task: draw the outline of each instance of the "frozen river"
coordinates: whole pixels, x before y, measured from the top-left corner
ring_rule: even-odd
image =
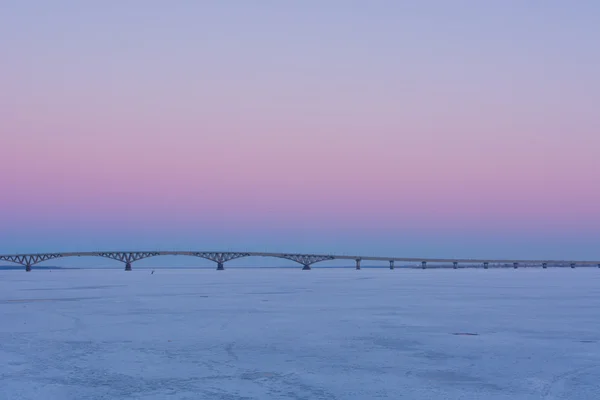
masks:
[[[0,399],[82,400],[87,399],[412,399],[479,399],[492,400],[555,399],[590,400],[600,398],[600,269],[440,270],[315,269],[310,271],[276,269],[182,270],[136,270],[127,273],[120,270],[0,271]]]

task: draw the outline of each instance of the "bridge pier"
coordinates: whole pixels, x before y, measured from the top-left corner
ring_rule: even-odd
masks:
[[[218,262],[217,264],[217,268],[218,272],[220,270],[224,270],[224,263],[222,262]]]
[[[302,270],[311,270],[311,268],[310,264],[304,264]]]
[[[422,261],[421,263],[422,267],[422,269],[426,269],[426,265],[427,263],[426,261]]]
[[[360,270],[361,268],[361,259],[357,259],[355,260],[356,262],[356,270]]]
[[[518,263],[514,262],[516,263],[513,263],[514,270],[515,269],[519,268],[518,267]]]
[[[125,266],[125,271],[132,271],[132,267],[130,262],[127,262]]]
[[[28,264],[26,265],[25,266],[25,271],[27,272],[31,272],[32,267],[30,267],[32,266]]]
[[[390,260],[389,263],[390,267],[389,265],[390,270],[394,270],[394,260]]]
[[[489,264],[488,262],[484,262],[483,265],[484,269],[488,269],[489,268]]]
[[[571,263],[570,266],[573,270],[575,267],[575,263]]]
[[[547,269],[547,263],[543,263],[542,266],[543,269]]]
[[[458,267],[458,262],[453,262],[453,269],[457,269]]]

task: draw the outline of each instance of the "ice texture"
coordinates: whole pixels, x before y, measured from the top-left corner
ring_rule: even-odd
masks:
[[[337,269],[230,269],[225,271],[166,269],[132,271],[108,270],[0,271],[0,399],[80,400],[89,399],[311,399],[474,399],[497,400],[545,399],[600,400],[600,269],[439,270]]]

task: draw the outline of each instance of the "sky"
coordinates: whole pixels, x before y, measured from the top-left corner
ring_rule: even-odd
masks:
[[[441,0],[405,1],[300,0],[280,1],[79,1],[5,0],[0,3],[0,253],[128,249],[278,251],[428,257],[600,259],[600,157],[600,43],[600,3],[593,1]]]

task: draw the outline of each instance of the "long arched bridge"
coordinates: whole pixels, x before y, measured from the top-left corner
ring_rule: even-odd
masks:
[[[245,257],[272,257],[290,260],[302,265],[302,270],[310,270],[312,265],[320,262],[332,260],[349,260],[354,261],[357,269],[361,269],[361,261],[388,262],[390,269],[394,269],[394,263],[419,263],[422,269],[426,269],[428,263],[440,263],[457,270],[459,264],[465,264],[471,266],[481,266],[485,268],[511,265],[517,269],[519,265],[548,267],[549,266],[569,266],[573,268],[577,266],[600,266],[600,261],[547,260],[473,259],[406,258],[400,257],[357,256],[345,255],[321,254],[283,253],[253,252],[216,252],[194,251],[114,251],[112,252],[77,252],[0,255],[0,260],[19,264],[24,266],[26,271],[31,271],[32,266],[50,260],[68,257],[102,257],[111,259],[125,263],[125,271],[131,271],[134,262],[147,258],[166,255],[176,255],[198,257],[212,261],[217,264],[217,270],[224,270],[224,264],[232,260]]]

